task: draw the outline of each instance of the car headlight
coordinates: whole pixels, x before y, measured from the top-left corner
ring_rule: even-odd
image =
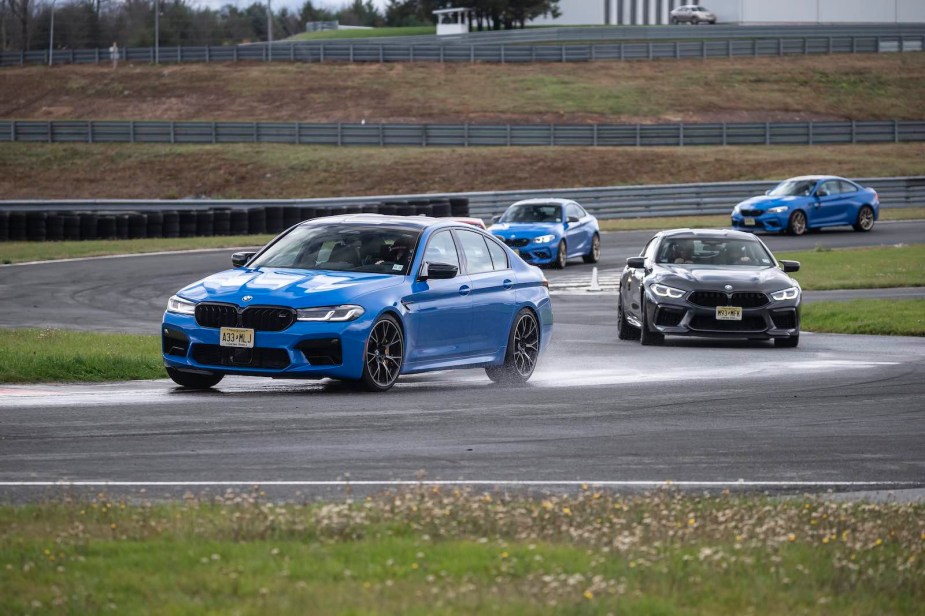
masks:
[[[789,207],[787,206],[776,206],[778,207],[769,208],[766,213],[775,214],[783,213],[787,211],[788,211]]]
[[[544,235],[536,237],[533,241],[536,243],[546,243],[551,242],[555,240],[556,236],[552,234]]]
[[[650,288],[654,294],[660,297],[665,297],[675,299],[681,298],[685,293],[685,291],[664,285],[660,284],[652,284]]]
[[[779,301],[792,300],[798,297],[800,292],[799,288],[794,286],[786,289],[771,293],[771,296],[774,300]]]
[[[340,322],[352,321],[362,316],[366,312],[360,305],[341,305],[339,306],[332,306],[297,309],[297,320],[302,321],[317,321]]]
[[[169,297],[167,305],[167,311],[180,314],[191,315],[195,314],[195,303],[184,299],[176,295]]]

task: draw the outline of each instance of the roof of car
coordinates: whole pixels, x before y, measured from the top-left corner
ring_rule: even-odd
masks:
[[[386,215],[370,213],[359,213],[316,218],[306,221],[302,224],[316,223],[322,221],[326,224],[337,222],[365,224],[387,224],[415,229],[422,229],[446,223],[462,226],[466,223],[450,218],[437,218],[420,215],[415,216]],[[472,224],[467,226],[475,228]]]
[[[532,204],[544,204],[555,203],[561,205],[565,205],[571,203],[575,203],[572,199],[555,198],[532,198],[534,199],[519,200],[511,205]]]
[[[751,233],[727,229],[700,229],[680,228],[660,232],[661,237],[684,237],[701,238],[720,239],[724,238],[747,239],[755,239],[755,236]]]
[[[803,180],[810,181],[808,180],[816,181],[826,179],[831,179],[844,180],[847,179],[839,176],[829,175],[805,175],[789,178],[784,181],[799,181]]]

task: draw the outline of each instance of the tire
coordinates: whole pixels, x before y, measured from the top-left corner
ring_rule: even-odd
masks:
[[[492,381],[509,385],[520,385],[526,383],[534,371],[539,355],[540,333],[538,320],[531,310],[524,308],[517,313],[508,339],[504,362],[501,366],[489,366],[485,368],[487,375]]]
[[[181,371],[170,367],[166,367],[167,374],[175,383],[183,387],[194,389],[208,389],[219,383],[223,378],[225,374],[216,373],[205,374]]]
[[[592,245],[589,253],[583,256],[583,261],[586,263],[591,264],[599,262],[600,256],[600,238],[599,234],[595,233],[592,239]]]
[[[799,334],[796,334],[788,338],[775,338],[774,342],[776,347],[785,348],[794,348],[798,346],[799,342]]]
[[[639,338],[641,345],[646,346],[659,346],[663,344],[665,338],[663,334],[659,332],[650,330],[648,322],[647,311],[645,297],[643,296],[642,301],[640,337]]]
[[[870,206],[865,205],[861,207],[858,213],[857,221],[852,225],[855,231],[862,232],[869,232],[874,227],[874,212]]]
[[[634,327],[626,320],[622,297],[622,293],[618,300],[618,340],[638,340],[640,337],[640,330]]]
[[[565,269],[567,262],[567,246],[565,240],[561,240],[558,245],[556,259],[552,264],[553,268],[558,269]]]
[[[381,392],[386,391],[392,387],[400,375],[404,354],[404,346],[403,333],[397,320],[392,315],[384,315],[376,321],[372,327],[364,349],[363,368],[361,383],[366,390],[374,392]]]
[[[796,210],[791,215],[789,220],[787,229],[790,234],[796,236],[800,236],[805,234],[807,230],[806,214],[801,210]]]

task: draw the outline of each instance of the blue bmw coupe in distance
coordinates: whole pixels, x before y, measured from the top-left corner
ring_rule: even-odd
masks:
[[[736,205],[731,216],[733,228],[741,231],[788,232],[794,235],[802,235],[808,231],[828,226],[852,225],[856,231],[870,231],[879,216],[879,199],[875,190],[863,187],[852,181],[836,176],[802,176],[785,180],[762,196],[751,198]]]
[[[558,269],[564,269],[569,258],[582,257],[585,263],[597,263],[600,257],[600,237],[597,219],[586,211],[576,202],[564,199],[533,199],[515,202],[502,215],[488,230],[515,250],[526,262],[537,265],[551,265]]]
[[[178,385],[193,388],[210,388],[228,374],[315,379],[326,377],[356,381],[372,392],[390,389],[400,375],[453,368],[484,367],[491,380],[514,384],[527,382],[551,337],[553,318],[547,282],[541,271],[517,258],[503,243],[471,225],[444,219],[359,214],[315,219],[290,228],[257,253],[236,253],[232,259],[234,268],[210,276],[183,288],[169,300],[162,327],[163,356],[168,374]]]

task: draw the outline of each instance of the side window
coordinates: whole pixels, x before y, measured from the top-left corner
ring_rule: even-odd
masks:
[[[478,233],[465,230],[457,230],[456,232],[459,239],[466,258],[468,274],[476,274],[486,272],[493,271],[494,267],[485,241]]]
[[[834,181],[827,181],[822,183],[817,190],[817,196],[826,196],[831,195],[838,194],[838,182]]]
[[[497,242],[490,240],[486,240],[495,271],[509,269],[509,265],[506,251]]]
[[[650,252],[654,245],[655,237],[649,240],[640,253],[639,256],[646,257],[651,257],[653,256]]]
[[[574,204],[569,204],[566,208],[566,214],[567,220],[569,217],[582,218],[582,213],[578,207]]]
[[[843,181],[839,181],[840,193],[852,193],[858,191],[857,187],[853,184],[849,182]]]
[[[430,238],[423,258],[425,262],[455,265],[458,269],[460,265],[458,253],[450,231],[440,231]]]

